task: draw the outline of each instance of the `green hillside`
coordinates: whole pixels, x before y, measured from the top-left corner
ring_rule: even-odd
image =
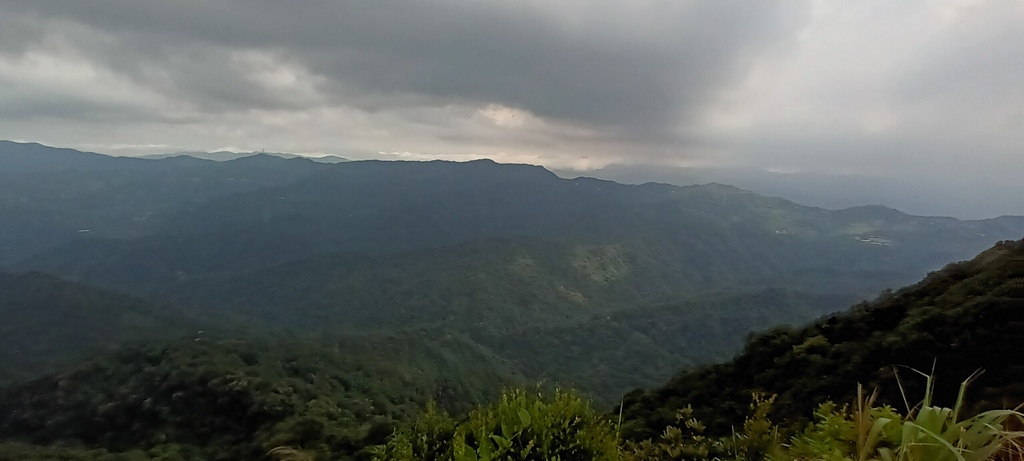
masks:
[[[407,419],[431,400],[452,412],[463,412],[475,404],[494,398],[503,386],[523,383],[501,361],[455,334],[415,331],[398,335],[353,337],[333,342],[230,340],[201,335],[176,342],[129,347],[58,374],[0,389],[0,441],[0,459],[35,451],[43,460],[60,452],[57,448],[43,449],[24,444],[73,447],[67,451],[88,460],[99,454],[85,455],[88,450],[116,453],[134,452],[137,459],[262,459],[267,451],[279,446],[298,446],[335,455],[329,459],[349,459],[365,446],[383,441],[397,422]]]
[[[460,324],[436,322],[433,327],[323,339],[233,340],[219,333],[197,333],[178,341],[125,347],[62,372],[0,388],[0,460],[41,459],[119,460],[265,459],[276,447],[297,447],[322,459],[370,459],[372,446],[386,442],[395,428],[430,428],[424,420],[406,426],[431,400],[451,414],[462,415],[475,404],[494,400],[503,386],[519,386],[539,375],[556,375],[563,384],[593,385],[601,376],[620,383],[658,366],[681,365],[671,348],[721,350],[716,338],[738,335],[768,317],[777,319],[779,306],[812,306],[829,299],[823,292],[777,289],[738,294],[725,292],[698,300],[600,312],[517,327],[506,335],[483,330],[474,337],[451,328]],[[547,403],[535,403],[523,394],[513,393],[467,418],[425,416],[430,423],[509,433],[501,421],[527,431],[537,423],[572,432],[559,418],[577,415],[602,439],[588,446],[610,459],[646,460],[667,459],[657,450],[708,450],[731,459],[761,459],[767,449],[782,450],[799,460],[800,446],[778,444],[783,436],[800,443],[846,444],[850,434],[829,432],[828,426],[804,426],[820,402],[852,402],[857,382],[881,389],[878,403],[903,408],[905,395],[911,405],[924,394],[923,381],[912,369],[935,371],[935,402],[955,402],[959,382],[981,367],[987,371],[968,389],[972,410],[1013,407],[1024,400],[1024,365],[1016,351],[1024,336],[1024,240],[1001,243],[968,262],[951,264],[916,284],[819,320],[803,328],[778,328],[750,337],[742,353],[729,362],[686,370],[661,388],[626,394],[620,434],[628,439],[656,438],[660,445],[614,444],[615,415],[599,417],[580,400],[562,395]],[[707,425],[709,438],[666,439],[659,435],[687,405]],[[603,265],[572,263],[583,276],[606,283],[625,270],[607,253]],[[776,395],[770,414],[750,414],[750,395],[756,391]],[[530,363],[530,358],[544,355],[542,351],[563,349],[546,363]],[[441,443],[446,433],[427,432],[423,443]],[[893,365],[902,370],[903,394],[894,382]],[[574,446],[551,445],[544,450],[574,452]],[[400,447],[411,439],[394,436],[388,447]],[[514,405],[527,405],[521,412],[507,413]],[[903,443],[888,433],[885,444]],[[601,367],[617,361],[633,367]],[[56,288],[67,283],[44,277]],[[814,299],[818,301],[802,304],[794,299]],[[736,305],[747,312],[737,317]]]
[[[625,431],[632,437],[652,437],[674,421],[675,411],[692,404],[695,414],[720,433],[741,422],[753,390],[777,395],[775,417],[791,421],[810,418],[813,405],[824,401],[853,402],[855,382],[880,389],[880,402],[904,409],[904,400],[893,372],[897,372],[912,405],[923,392],[924,380],[912,369],[931,374],[933,366],[936,380],[935,401],[953,405],[960,382],[981,368],[986,371],[970,388],[969,400],[978,408],[1013,407],[1024,401],[1024,362],[1018,348],[1024,339],[1024,240],[1001,243],[970,261],[952,264],[931,274],[918,284],[882,296],[873,302],[858,304],[850,311],[823,318],[804,328],[777,328],[751,337],[742,353],[729,362],[685,371],[660,388],[627,394],[624,401]]]
[[[641,306],[554,325],[537,325],[489,337],[474,335],[483,344],[514,363],[528,376],[555,382],[584,391],[601,404],[613,404],[627,390],[663,382],[680,368],[726,360],[739,352],[750,331],[777,324],[798,325],[853,301],[856,296],[830,295],[778,288],[739,293],[720,294],[662,305]]]
[[[83,359],[102,351],[128,342],[178,337],[195,331],[199,323],[179,309],[166,305],[155,304],[132,296],[61,280],[52,276],[38,273],[16,274],[0,272],[0,330],[0,383],[19,379]]]
[[[475,245],[448,252],[425,250],[414,258],[324,258],[322,264],[297,263],[173,285],[148,295],[191,307],[186,310],[152,305],[137,299],[41,275],[10,276],[0,301],[11,313],[5,326],[6,355],[0,356],[0,366],[21,370],[20,377],[40,370],[50,363],[65,363],[90,351],[132,340],[145,341],[176,336],[200,330],[230,330],[256,336],[330,338],[366,331],[387,332],[411,327],[454,330],[512,363],[532,379],[572,385],[610,403],[628,389],[662,381],[681,365],[721,360],[738,351],[747,332],[767,324],[798,324],[854,302],[865,288],[829,276],[817,279],[837,293],[819,293],[811,289],[755,288],[691,297],[692,287],[673,285],[674,276],[660,263],[622,252],[621,247],[581,246],[521,241],[500,245]],[[634,300],[644,298],[671,300],[647,305]]]
[[[1018,351],[1024,332],[1024,240],[1001,243],[968,262],[952,264],[917,284],[798,329],[777,329],[751,337],[744,352],[730,362],[685,371],[662,388],[626,394],[623,409],[602,416],[572,393],[513,391],[461,418],[430,411],[396,433],[376,451],[374,460],[387,461],[490,459],[578,459],[620,461],[717,460],[725,461],[894,460],[931,461],[1018,461],[1024,456],[1024,414],[1012,409],[1024,407],[1023,361]],[[894,382],[892,367],[902,370],[902,386]]]
[[[651,245],[598,245],[521,239],[470,244],[443,250],[425,250],[384,256],[335,255],[236,272],[224,271],[205,276],[164,276],[177,283],[144,283],[138,274],[158,271],[126,270],[123,288],[145,296],[188,306],[197,314],[229,323],[241,319],[267,332],[330,336],[358,331],[383,331],[413,327],[441,327],[461,332],[519,365],[534,378],[569,383],[610,402],[626,390],[662,381],[682,364],[699,364],[727,358],[738,351],[747,332],[769,325],[798,324],[840,309],[882,289],[894,276],[888,273],[851,276],[849,272],[809,271],[784,277],[756,279],[757,273],[785,271],[782,262],[745,259],[741,267],[712,278],[685,259],[668,257]]]

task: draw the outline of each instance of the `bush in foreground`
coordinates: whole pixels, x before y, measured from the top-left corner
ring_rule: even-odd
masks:
[[[875,406],[876,393],[866,397],[860,389],[855,404],[839,406],[831,402],[821,404],[815,414],[815,421],[803,429],[776,425],[767,417],[774,398],[754,394],[747,420],[728,437],[706,436],[704,426],[688,407],[678,411],[675,425],[670,426],[656,439],[618,443],[617,422],[594,412],[587,402],[572,394],[558,391],[551,398],[540,393],[516,390],[506,392],[498,403],[475,410],[460,422],[430,406],[409,430],[396,432],[386,443],[375,450],[376,461],[581,460],[662,461],[666,460],[777,461],[953,461],[1024,460],[1024,414],[1014,410],[995,410],[967,416],[962,414],[968,380],[962,384],[959,398],[951,409],[932,403],[933,381],[929,377],[923,401],[904,415],[889,406]],[[795,434],[784,439],[782,433]]]
[[[494,460],[557,460],[561,461],[616,460],[618,449],[617,438],[612,423],[592,410],[588,402],[571,393],[556,391],[553,397],[546,397],[539,392],[513,390],[504,393],[498,403],[475,410],[463,421],[458,422],[430,407],[409,432],[398,432],[383,446],[378,449],[375,459],[383,461],[430,460],[477,461]]]

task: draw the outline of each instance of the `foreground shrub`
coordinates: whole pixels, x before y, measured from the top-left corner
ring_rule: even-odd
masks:
[[[932,401],[934,384],[932,376],[927,376],[925,397],[918,408],[911,409],[905,418],[888,406],[876,407],[874,403],[878,393],[865,397],[862,389],[858,389],[858,399],[852,412],[845,408],[838,409],[831,403],[820,406],[816,414],[817,422],[792,440],[785,460],[807,460],[836,461],[852,460],[909,461],[983,461],[995,459],[1022,460],[1024,453],[1020,444],[1024,441],[1024,433],[1011,429],[1024,427],[1024,414],[1014,410],[993,410],[966,417],[961,414],[967,387],[977,374],[962,382],[957,400],[952,408],[936,406]]]
[[[552,460],[565,461],[618,460],[618,444],[612,423],[592,410],[588,402],[571,393],[556,391],[553,397],[545,397],[542,393],[520,390],[504,392],[498,403],[472,411],[465,420],[457,422],[431,406],[417,421],[410,432],[397,432],[385,445],[378,448],[374,458],[381,461],[436,460],[469,461],[502,460],[543,461]]]
[[[730,437],[709,437],[704,434],[705,425],[693,416],[693,409],[688,406],[678,411],[676,417],[677,425],[667,427],[657,440],[646,439],[640,442],[628,441],[624,442],[620,458],[624,461],[722,460],[747,461],[757,461],[771,458],[780,454],[783,446],[779,442],[778,429],[767,416],[775,399],[755,392],[749,407],[750,411],[740,431],[734,431]]]
[[[973,376],[961,384],[959,396],[952,409],[932,404],[933,380],[929,375],[923,401],[903,415],[890,406],[876,406],[877,392],[867,397],[858,385],[858,398],[852,407],[828,402],[819,405],[813,422],[801,431],[789,426],[787,432],[797,432],[784,443],[779,428],[768,417],[774,398],[754,393],[744,425],[723,438],[705,435],[705,425],[695,417],[688,406],[677,412],[676,423],[666,428],[658,438],[618,443],[615,423],[594,413],[587,403],[573,394],[558,392],[550,399],[538,393],[518,390],[506,392],[498,403],[473,411],[465,420],[457,421],[431,406],[410,430],[395,433],[386,444],[375,449],[376,461],[446,460],[459,461],[501,460],[556,460],[689,461],[694,460],[755,461],[1024,461],[1024,414],[1014,410],[994,410],[964,417],[964,396]]]

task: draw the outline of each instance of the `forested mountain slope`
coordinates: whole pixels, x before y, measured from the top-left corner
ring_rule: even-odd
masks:
[[[521,366],[537,379],[555,379],[612,400],[627,389],[660,381],[681,364],[697,364],[728,358],[737,351],[748,331],[779,323],[798,324],[849,305],[888,282],[881,275],[817,272],[796,275],[790,280],[757,281],[752,273],[747,286],[736,283],[745,271],[773,264],[756,261],[728,273],[734,278],[715,277],[712,267],[705,272],[641,247],[518,240],[470,244],[446,250],[424,250],[386,257],[349,256],[326,257],[234,274],[185,281],[149,292],[150,296],[196,307],[201,313],[264,323],[267,329],[285,328],[293,334],[317,333],[328,336],[347,331],[384,330],[414,326],[459,330]]]
[[[493,396],[502,385],[523,383],[514,366],[464,335],[436,328],[388,334],[351,336],[332,341],[228,340],[200,333],[180,341],[127,348],[60,373],[0,389],[0,460],[6,455],[44,459],[50,454],[100,460],[105,453],[130,451],[137,459],[258,459],[275,446],[298,446],[339,459],[365,455],[366,446],[382,442],[395,425],[417,412],[431,399],[456,413]],[[952,264],[916,284],[797,329],[779,328],[750,338],[744,351],[730,362],[686,371],[661,388],[625,395],[623,435],[630,438],[651,437],[676,420],[676,409],[692,404],[696,416],[709,424],[711,434],[725,434],[742,423],[753,390],[777,394],[771,419],[793,429],[809,416],[813,406],[826,400],[851,401],[857,382],[881,388],[881,402],[902,407],[904,398],[893,379],[893,365],[902,371],[904,393],[911,402],[921,395],[923,379],[910,370],[935,371],[937,402],[953,402],[959,381],[981,367],[987,370],[970,388],[969,400],[975,408],[1006,407],[1024,401],[1024,363],[1016,352],[1024,333],[1024,240],[1001,243],[970,261]],[[634,326],[640,320],[609,313],[603,319]],[[753,303],[787,295],[779,291],[754,298]],[[673,333],[649,337],[659,343],[673,341]],[[592,343],[608,340],[600,335],[590,335]],[[591,347],[578,339],[565,343]],[[35,448],[16,442],[51,445]]]
[[[462,413],[475,404],[494,398],[504,386],[522,385],[523,380],[496,358],[458,336],[411,331],[393,335],[349,337],[332,342],[233,340],[202,334],[178,341],[128,347],[61,372],[17,385],[0,388],[0,443],[0,459],[23,450],[11,442],[75,447],[77,459],[95,459],[84,451],[98,449],[111,452],[136,451],[141,459],[265,459],[265,453],[278,446],[300,446],[334,454],[336,459],[346,459],[366,446],[381,442],[395,427],[432,400],[448,411]]]
[[[0,272],[0,374],[0,383],[10,381],[82,359],[126,342],[178,337],[195,331],[199,322],[172,306],[152,303],[132,296],[61,280],[49,275],[37,273],[15,274]]]
[[[976,408],[1013,407],[1024,402],[1024,358],[1019,351],[1024,339],[1024,240],[1001,243],[970,261],[951,264],[917,284],[855,306],[849,311],[825,317],[804,328],[778,328],[752,336],[742,354],[729,362],[685,371],[662,387],[653,390],[632,392],[625,397],[626,432],[635,437],[650,437],[674,421],[675,411],[683,405],[692,405],[696,414],[720,433],[741,422],[753,391],[778,394],[776,418],[788,420],[811,417],[812,405],[831,399],[839,403],[852,402],[858,381],[870,389],[877,386],[881,392],[880,402],[904,409],[904,397],[893,373],[898,373],[907,399],[913,404],[923,393],[924,379],[912,370],[934,373],[937,384],[935,401],[951,407],[960,383],[980,368],[986,371],[971,385],[968,399]]]

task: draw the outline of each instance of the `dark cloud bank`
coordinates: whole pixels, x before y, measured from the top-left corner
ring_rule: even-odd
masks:
[[[814,2],[666,1],[635,2],[319,1],[298,2],[221,0],[199,2],[3,0],[0,11],[0,136],[131,155],[169,150],[261,149],[369,157],[470,159],[483,156],[564,168],[588,169],[616,163],[765,169],[773,171],[864,176],[931,183],[951,178],[959,184],[1012,184],[1024,167],[1024,46],[1024,5],[1007,1],[826,4]]]

